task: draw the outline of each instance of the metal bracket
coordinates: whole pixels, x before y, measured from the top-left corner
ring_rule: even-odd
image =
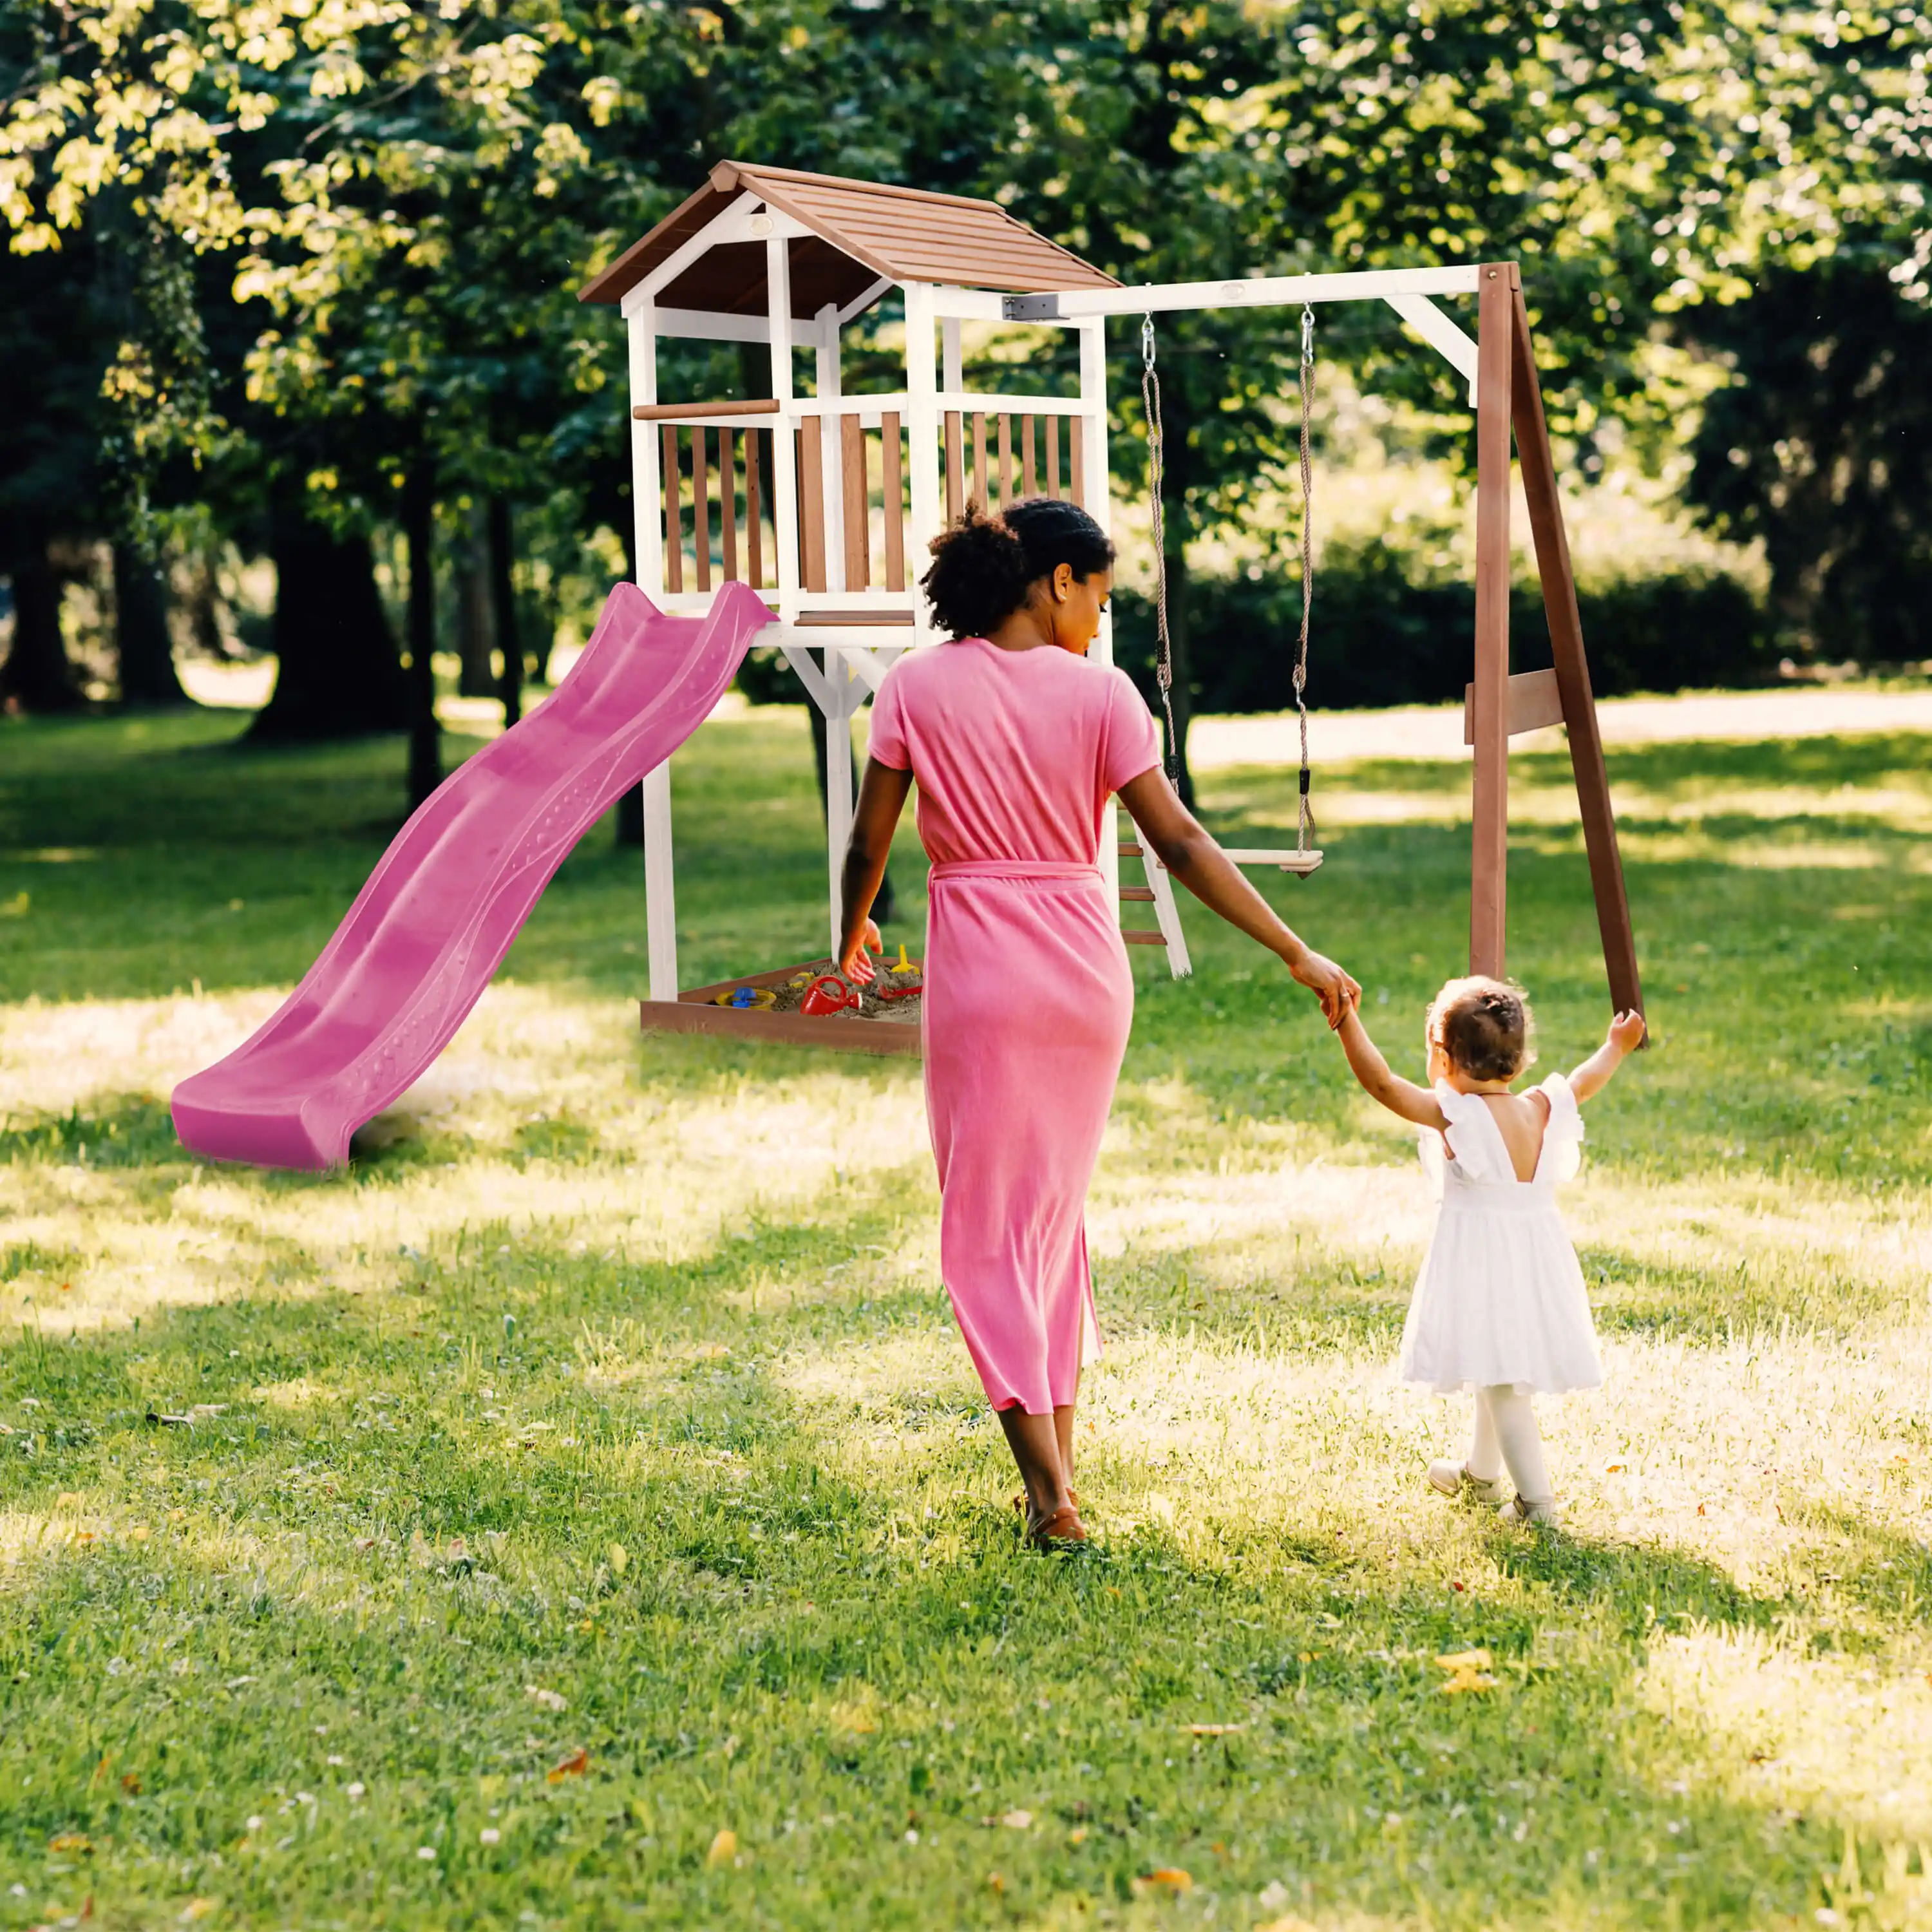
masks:
[[[1003,317],[1008,321],[1051,321],[1061,320],[1058,294],[1052,292],[1038,294],[1009,295],[1002,298]]]

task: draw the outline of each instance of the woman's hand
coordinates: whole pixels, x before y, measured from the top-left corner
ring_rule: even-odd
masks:
[[[875,979],[875,970],[866,954],[883,952],[883,941],[877,924],[868,916],[865,921],[862,932],[855,940],[840,962],[839,970],[843,976],[853,985],[862,986]]]
[[[1324,956],[1305,950],[1290,962],[1290,971],[1297,982],[1316,993],[1331,1030],[1340,1028],[1346,1016],[1360,1000],[1362,988],[1350,974]]]

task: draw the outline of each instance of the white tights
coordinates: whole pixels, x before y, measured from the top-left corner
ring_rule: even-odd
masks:
[[[1465,1467],[1469,1476],[1482,1482],[1496,1480],[1505,1465],[1517,1492],[1527,1504],[1544,1504],[1553,1501],[1553,1489],[1547,1471],[1532,1397],[1507,1384],[1480,1388],[1476,1393],[1474,1433]]]

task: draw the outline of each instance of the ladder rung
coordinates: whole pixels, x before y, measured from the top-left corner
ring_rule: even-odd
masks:
[[[1124,942],[1131,945],[1166,945],[1164,934],[1158,931],[1148,931],[1124,929],[1121,935]]]
[[[1152,888],[1147,886],[1125,886],[1120,889],[1120,896],[1124,901],[1152,903],[1156,896]]]
[[[1138,858],[1142,856],[1142,849],[1137,844],[1124,842],[1118,847],[1118,856],[1124,858]]]

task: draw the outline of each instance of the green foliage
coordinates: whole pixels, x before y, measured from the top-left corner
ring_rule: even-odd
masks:
[[[1460,700],[1471,674],[1474,598],[1468,581],[1425,566],[1414,553],[1373,541],[1329,545],[1320,560],[1312,628],[1307,700],[1316,709]],[[1775,677],[1779,654],[1771,626],[1748,589],[1736,578],[1714,571],[1690,569],[1586,584],[1579,594],[1594,687],[1598,695],[1753,685]],[[1301,614],[1300,578],[1265,574],[1194,580],[1193,708],[1204,712],[1274,712],[1294,707],[1292,676]],[[1154,704],[1154,615],[1145,597],[1123,591],[1114,597],[1116,656]],[[1512,663],[1519,671],[1548,664],[1550,653],[1540,593],[1534,586],[1516,586],[1511,597]]]
[[[1923,374],[1932,358],[1932,310],[1922,290],[1866,258],[1826,262],[1805,275],[1784,271],[1768,276],[1751,300],[1699,316],[1688,324],[1700,347],[1727,364],[1732,380],[1711,397],[1697,432],[1688,494],[1712,524],[1729,536],[1763,542],[1778,615],[1805,648],[1829,660],[1898,662],[1932,656],[1932,407]]]

